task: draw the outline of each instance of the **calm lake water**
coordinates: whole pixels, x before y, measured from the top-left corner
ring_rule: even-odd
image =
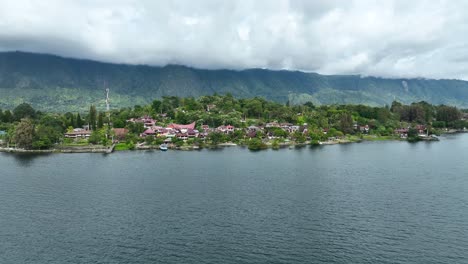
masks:
[[[366,143],[288,150],[253,152],[238,147],[216,151],[121,152],[110,155],[94,154],[57,154],[33,156],[0,154],[0,263],[468,263],[468,134],[445,137],[439,142],[424,143],[388,142]]]

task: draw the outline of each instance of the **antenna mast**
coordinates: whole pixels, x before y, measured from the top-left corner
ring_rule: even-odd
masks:
[[[105,98],[106,106],[106,110],[108,119],[108,123],[106,136],[107,138],[110,134],[110,128],[111,122],[110,109],[109,94],[110,90],[107,86],[107,85],[106,81],[104,85],[105,86],[105,90],[106,100]],[[113,141],[113,136],[112,138],[112,143]]]
[[[109,114],[110,108],[109,99],[109,95],[110,89],[106,87],[105,92],[106,90],[106,110]]]

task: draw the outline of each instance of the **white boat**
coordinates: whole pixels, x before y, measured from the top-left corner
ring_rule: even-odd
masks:
[[[168,148],[167,144],[163,143],[165,144],[161,144],[159,147],[159,149],[163,151],[167,151],[168,149]]]

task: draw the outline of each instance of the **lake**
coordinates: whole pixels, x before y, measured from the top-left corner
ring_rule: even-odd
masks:
[[[310,148],[273,150],[254,152],[236,146],[220,150],[184,151],[146,151],[120,152],[109,155],[99,154],[73,154],[19,155],[0,153],[0,263],[468,263],[468,134],[441,137],[441,142],[371,142]]]

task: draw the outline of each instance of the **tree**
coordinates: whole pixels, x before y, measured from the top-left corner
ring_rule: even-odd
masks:
[[[32,106],[26,103],[23,103],[19,105],[13,110],[14,119],[18,121],[24,118],[34,118],[36,114],[36,112]]]
[[[51,147],[58,139],[61,136],[51,127],[46,126],[40,125],[42,126],[38,126],[37,130],[34,135],[32,146],[35,149],[47,149]]]
[[[298,131],[297,131],[292,134],[292,136],[293,140],[297,143],[304,143],[306,140],[306,138],[304,134]]]
[[[88,140],[89,143],[94,144],[98,144],[102,142],[100,141],[102,141],[104,137],[103,137],[101,132],[97,130],[94,130],[90,136]]]
[[[97,128],[100,129],[103,127],[104,123],[104,113],[102,112],[100,112],[98,116],[97,124]]]
[[[97,113],[96,109],[94,105],[91,105],[90,107],[89,114],[89,118],[88,118],[90,126],[91,126],[91,130],[96,130],[96,123]]]
[[[73,126],[77,128],[82,128],[83,126],[83,121],[79,113],[77,113],[76,120],[76,126]]]
[[[399,111],[403,105],[399,102],[397,101],[393,101],[391,106],[390,111],[394,113],[399,113]]]
[[[3,112],[2,120],[1,121],[5,123],[10,123],[14,120],[12,112],[8,110],[7,110]]]
[[[161,104],[161,108],[162,112],[166,113],[173,112],[173,109],[178,108],[180,104],[180,100],[179,97],[173,96],[163,96],[163,100]]]
[[[70,126],[74,127],[76,124],[75,120],[75,116],[72,113],[68,112],[63,116],[63,117],[65,125],[65,127],[70,127]]]
[[[267,145],[260,139],[257,138],[253,138],[249,140],[248,145],[248,149],[251,150],[257,150],[266,149],[267,147]]]
[[[143,132],[144,132],[145,129],[143,123],[139,122],[130,122],[127,124],[127,128],[128,128],[130,133],[138,135]]]
[[[223,133],[215,132],[208,134],[208,140],[210,141],[212,145],[216,145],[220,143],[224,142],[225,136]]]
[[[7,147],[9,147],[9,146],[13,141],[14,143],[16,132],[16,126],[12,125],[8,128],[5,140],[7,143]]]
[[[262,115],[263,111],[263,107],[262,102],[258,99],[260,98],[255,98],[250,100],[246,103],[245,107],[247,111],[247,114],[251,117],[258,117]]]
[[[151,145],[154,144],[155,138],[154,136],[150,135],[149,135],[145,137],[145,141],[147,145]]]
[[[352,133],[353,131],[353,121],[352,116],[348,113],[343,113],[340,118],[340,130],[346,134]]]
[[[304,106],[308,107],[310,109],[315,109],[315,105],[311,102],[309,101],[305,103],[304,102]]]
[[[388,121],[391,117],[391,112],[386,108],[379,108],[377,112],[377,120],[382,123],[384,123]]]
[[[288,132],[280,128],[275,127],[270,129],[269,128],[269,132],[270,132],[274,135],[272,136],[278,137],[282,137],[284,138],[288,136]]]
[[[439,106],[437,110],[437,116],[436,114],[437,121],[443,121],[447,123],[456,121],[460,119],[461,117],[461,113],[456,107],[444,106]]]
[[[20,148],[27,149],[31,149],[33,141],[34,133],[34,125],[31,119],[27,118],[23,118],[20,123],[16,126],[15,137],[16,146]]]
[[[159,100],[154,100],[151,105],[152,109],[157,113],[160,113],[162,109],[161,108],[162,102]]]
[[[189,123],[189,120],[187,114],[183,113],[185,112],[179,111],[178,111],[175,116],[175,119],[176,123],[183,124]]]

